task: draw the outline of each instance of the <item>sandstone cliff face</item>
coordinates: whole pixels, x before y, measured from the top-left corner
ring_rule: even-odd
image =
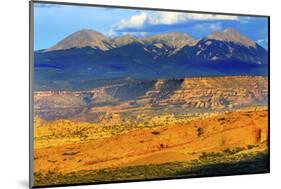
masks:
[[[206,108],[217,109],[229,107],[241,106],[259,103],[266,103],[267,98],[268,94],[267,81],[264,77],[225,77],[221,78],[216,78],[210,79],[206,78],[192,79],[185,79],[180,90],[175,91],[173,95],[169,98],[169,102],[173,104],[183,100],[183,104],[190,108]]]
[[[186,108],[218,109],[244,106],[254,104],[266,104],[267,102],[268,94],[267,79],[263,77],[252,77],[236,76],[234,77],[224,77],[202,78],[188,78],[180,80],[166,81],[162,81],[162,80],[155,82],[155,86],[151,90],[147,91],[145,95],[137,98],[136,103],[143,104],[150,102],[152,104],[163,105],[180,105]]]
[[[111,113],[114,114],[121,114],[125,112],[133,115],[141,114],[143,110],[157,112],[156,114],[162,114],[166,112],[174,113],[183,112],[222,111],[246,106],[259,105],[267,105],[268,97],[268,81],[266,77],[254,76],[229,76],[227,77],[212,77],[192,78],[149,81],[132,81],[122,84],[107,86],[96,88],[90,91],[80,91],[74,92],[70,91],[50,92],[52,91],[34,93],[35,111],[41,117],[49,119],[56,119],[76,116],[77,117],[92,117],[91,119],[95,120],[95,117],[106,118],[112,117]],[[100,117],[101,113],[109,117]]]

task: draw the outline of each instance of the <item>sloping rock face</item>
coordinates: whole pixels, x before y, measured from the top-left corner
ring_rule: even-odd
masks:
[[[266,103],[268,95],[267,80],[262,77],[220,77],[209,79],[210,78],[186,79],[184,80],[181,89],[175,91],[169,100],[173,102],[183,101],[183,104],[187,105],[187,107],[196,108],[206,108],[217,109],[236,106],[241,106],[259,103]]]
[[[142,128],[132,131],[126,132],[109,137],[101,138],[97,140],[84,140],[81,143],[77,142],[63,146],[59,141],[56,145],[52,140],[45,142],[44,146],[39,146],[40,140],[36,141],[35,146],[35,151],[36,163],[35,170],[45,173],[51,168],[55,168],[61,172],[70,172],[82,170],[94,170],[109,167],[123,167],[137,165],[159,164],[176,161],[187,161],[196,159],[204,152],[221,152],[227,150],[239,149],[245,154],[266,149],[268,138],[268,127],[267,122],[269,113],[265,110],[254,110],[249,109],[235,112],[224,113],[204,119],[197,120],[185,123],[169,123],[162,127],[152,128]],[[44,123],[36,128],[37,139],[41,137],[52,137],[52,133],[55,133],[56,139],[66,141],[71,139],[78,123],[65,121],[65,124],[61,123]],[[101,131],[94,127],[84,126],[81,124],[80,132],[89,134]],[[68,156],[72,156],[70,161],[64,161]],[[51,159],[57,161],[47,161]],[[93,129],[87,132],[89,128]],[[250,146],[255,149],[249,149]],[[48,145],[53,144],[53,146]]]
[[[87,47],[98,48],[103,50],[107,50],[112,47],[107,37],[100,33],[92,30],[85,29],[76,32],[67,37],[52,47],[46,50],[45,52],[52,51],[61,50],[65,50],[73,48],[78,48]]]
[[[177,114],[190,113],[196,113],[219,111],[223,111],[247,106],[260,105],[267,105],[268,101],[268,81],[267,77],[255,76],[229,76],[225,77],[213,77],[191,78],[164,80],[142,81],[128,81],[121,84],[111,85],[95,88],[89,91],[43,91],[34,93],[35,112],[45,119],[55,119],[66,118],[81,119],[85,118],[86,121],[100,121],[112,117],[113,114],[120,116],[129,114],[132,119],[140,114],[144,114],[148,116],[152,112],[157,115],[161,115],[167,113]]]
[[[242,35],[238,32],[235,30],[231,28],[227,28],[222,32],[215,32],[207,36],[207,38],[222,41],[234,42],[248,47],[256,47],[256,43],[253,41]]]

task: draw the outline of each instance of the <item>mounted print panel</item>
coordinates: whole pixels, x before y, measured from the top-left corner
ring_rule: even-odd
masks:
[[[94,5],[38,2],[31,2],[31,112],[31,138],[30,171],[31,187],[40,187],[106,183],[215,176],[261,173],[269,173],[269,16],[260,16],[136,8]]]

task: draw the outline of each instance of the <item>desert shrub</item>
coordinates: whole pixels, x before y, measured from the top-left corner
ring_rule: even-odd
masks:
[[[214,152],[206,153],[207,152],[202,152],[200,156],[199,157],[200,160],[213,159],[217,158],[218,157],[222,157],[223,155],[223,153],[217,152],[218,153]]]
[[[248,144],[247,149],[252,149],[257,146],[255,145],[249,145]]]
[[[231,155],[235,154],[244,150],[244,148],[240,147],[235,147],[237,148],[229,149],[231,148],[226,148],[223,152],[226,154]]]
[[[204,133],[204,132],[203,128],[199,127],[198,129],[197,127],[197,135],[200,136]]]
[[[159,135],[161,133],[158,131],[152,131],[151,133],[154,135]]]
[[[231,149],[227,148],[223,151],[223,152],[227,154],[232,154],[233,153]]]
[[[243,151],[245,149],[242,147],[237,147],[234,149],[236,153]]]

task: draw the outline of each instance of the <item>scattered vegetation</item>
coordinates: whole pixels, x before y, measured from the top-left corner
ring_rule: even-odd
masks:
[[[245,149],[241,147],[235,147],[237,148],[230,149],[228,148],[223,151],[226,155],[227,154],[232,155],[242,151],[243,150]]]
[[[254,148],[258,146],[259,145],[249,145],[248,144],[247,149],[249,149],[249,150]]]
[[[199,159],[187,162],[178,162],[159,164],[155,164],[136,166],[121,168],[109,168],[96,171],[82,171],[65,174],[55,173],[55,171],[50,171],[45,174],[39,173],[35,173],[35,186],[56,185],[67,183],[69,184],[90,183],[94,183],[116,181],[143,180],[162,178],[171,178],[186,177],[224,175],[250,173],[255,173],[268,172],[269,169],[268,164],[268,155],[267,150],[263,152],[260,152],[244,154],[236,154],[230,159],[225,157],[227,153],[202,153]]]
[[[126,167],[99,169],[96,164],[99,162],[109,160],[103,157],[110,157],[107,152],[99,151],[90,154],[94,157],[101,155],[100,159],[94,158],[89,161],[82,159],[88,154],[83,151],[79,152],[78,150],[85,150],[78,145],[101,143],[105,137],[105,141],[112,141],[123,137],[123,135],[109,138],[114,135],[125,134],[125,139],[132,137],[135,144],[133,150],[129,149],[125,146],[122,150],[114,152],[113,158],[126,157],[133,157],[134,153],[123,156],[127,151],[134,151],[134,149],[139,149],[141,153],[146,151],[151,152],[166,152],[165,148],[172,147],[176,144],[182,144],[192,137],[196,140],[202,135],[207,137],[219,128],[227,128],[223,122],[227,123],[231,120],[230,128],[238,119],[231,117],[224,117],[216,114],[214,117],[201,117],[194,121],[183,116],[182,118],[173,117],[165,118],[158,116],[154,121],[136,122],[118,125],[113,125],[92,123],[78,122],[68,120],[46,121],[42,121],[35,125],[35,146],[38,153],[35,158],[37,165],[43,165],[46,163],[47,169],[42,169],[38,168],[36,171],[51,169],[46,173],[35,172],[35,184],[38,186],[62,184],[91,183],[123,180],[136,180],[160,178],[206,176],[210,175],[263,172],[268,170],[267,157],[267,152],[261,153],[257,152],[267,147],[266,143],[263,147],[256,145],[248,144],[239,141],[236,146],[242,145],[246,147],[225,148],[229,146],[224,146],[227,142],[223,143],[219,147],[220,152],[211,152],[211,150],[203,153],[186,151],[184,153],[197,159],[186,162],[175,162],[160,164],[148,164],[155,161],[142,163],[146,165]],[[56,145],[60,147],[66,145],[65,150],[57,152],[53,150],[55,157],[51,152],[45,160],[40,152],[48,148],[56,147]],[[64,165],[69,165],[75,162],[79,167],[79,169],[64,168]],[[170,135],[178,139],[173,141],[166,136]],[[98,170],[78,171],[92,168]],[[127,144],[131,144],[129,140],[124,140]],[[181,121],[174,122],[174,118]],[[129,132],[139,129],[131,134]],[[111,167],[110,161],[107,167]],[[198,140],[204,141],[203,137]],[[170,133],[170,129],[175,132]],[[145,136],[141,131],[145,131]],[[198,149],[201,147],[198,143]],[[237,132],[232,135],[236,136]],[[180,133],[180,137],[176,137]],[[118,153],[118,157],[114,156]],[[76,171],[71,173],[68,171]],[[117,145],[112,145],[113,148]],[[235,111],[235,115],[238,117]]]

